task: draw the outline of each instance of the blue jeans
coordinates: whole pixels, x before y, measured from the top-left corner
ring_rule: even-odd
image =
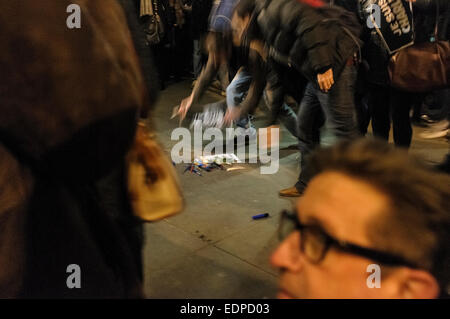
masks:
[[[288,104],[284,101],[281,105],[280,109],[277,113],[281,122],[294,137],[298,137],[297,128],[297,115]],[[265,103],[268,109],[272,112],[272,108],[274,104],[272,101],[273,99],[273,93],[269,87],[267,86],[264,92],[264,97]]]
[[[227,107],[230,109],[235,107],[239,107],[242,102],[246,96],[252,81],[252,76],[245,68],[241,68],[228,86],[226,91],[226,95]],[[246,128],[249,124],[249,118],[247,115],[237,120],[236,125],[239,127]]]
[[[312,178],[311,173],[307,166],[307,161],[310,154],[318,145],[323,146],[330,146],[343,139],[352,139],[358,137],[358,133],[356,117],[355,101],[354,97],[355,93],[356,71],[355,66],[346,66],[333,86],[328,93],[324,93],[312,83],[308,83],[298,114],[298,127],[299,149],[301,153],[301,172],[296,187],[301,194],[304,190],[308,182]]]
[[[195,78],[198,78],[200,74],[203,67],[202,54],[202,41],[199,39],[194,39],[193,42],[193,70]]]

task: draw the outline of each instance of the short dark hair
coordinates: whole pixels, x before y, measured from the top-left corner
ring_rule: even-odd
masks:
[[[366,182],[375,187],[389,198],[391,204],[387,207],[386,218],[375,219],[368,232],[370,239],[377,248],[401,256],[428,271],[434,276],[440,285],[442,297],[447,296],[450,286],[450,212],[448,202],[450,195],[450,176],[433,170],[407,154],[406,150],[399,150],[381,140],[365,138],[351,142],[347,141],[330,148],[320,149],[311,156],[309,163],[314,175],[327,171],[335,171]]]

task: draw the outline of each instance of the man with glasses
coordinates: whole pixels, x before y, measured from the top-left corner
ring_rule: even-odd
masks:
[[[299,199],[295,212],[283,212],[280,227],[280,234],[284,240],[273,254],[271,260],[274,266],[281,269],[278,298],[430,298],[447,297],[450,289],[450,213],[448,202],[450,195],[450,177],[433,172],[417,163],[400,150],[395,150],[384,142],[366,139],[353,142],[345,142],[334,147],[318,151],[310,160],[315,174],[304,195]],[[368,283],[374,269],[380,279],[380,285],[376,287]]]

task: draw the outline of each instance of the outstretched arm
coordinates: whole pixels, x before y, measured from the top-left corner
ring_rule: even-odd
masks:
[[[182,100],[179,108],[178,113],[183,120],[186,115],[192,104],[198,101],[211,83],[214,78],[217,74],[221,63],[217,56],[215,52],[210,51],[207,64],[206,64],[197,80],[193,90],[190,96]]]
[[[250,71],[252,75],[252,82],[249,89],[248,93],[241,105],[241,111],[242,115],[253,113],[257,107],[263,93],[264,88],[266,84],[266,72],[265,63],[261,55],[256,51],[250,48],[249,57],[250,62],[249,65]]]
[[[239,118],[248,114],[252,114],[255,110],[260,100],[263,93],[264,88],[266,84],[266,71],[265,62],[262,55],[261,57],[262,52],[253,45],[251,45],[249,51],[249,70],[252,77],[252,81],[249,88],[247,95],[238,108],[232,108],[228,110],[225,116],[225,124],[229,124],[233,121]]]

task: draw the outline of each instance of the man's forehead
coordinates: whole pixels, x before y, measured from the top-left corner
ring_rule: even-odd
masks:
[[[304,195],[300,199],[297,205],[297,212],[302,223],[307,224],[317,224],[330,234],[342,239],[351,240],[366,241],[367,228],[376,218],[383,218],[382,212],[386,211],[388,200],[387,196],[382,193],[368,183],[359,179],[345,175],[342,173],[330,171],[320,174],[311,181]]]

